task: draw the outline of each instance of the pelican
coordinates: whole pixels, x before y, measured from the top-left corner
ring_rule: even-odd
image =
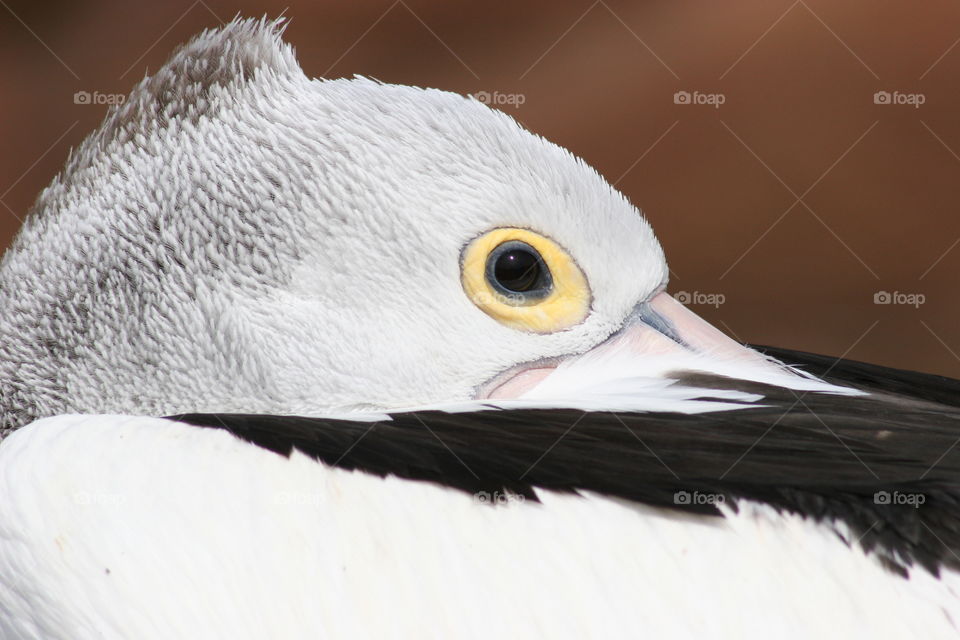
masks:
[[[956,637],[960,623],[960,453],[960,384],[955,380],[782,349],[748,347],[729,339],[669,296],[665,255],[649,224],[632,204],[583,161],[470,97],[364,79],[315,80],[304,75],[278,21],[240,19],[194,38],[134,90],[76,150],[39,199],[0,267],[0,639],[173,638],[660,638]]]

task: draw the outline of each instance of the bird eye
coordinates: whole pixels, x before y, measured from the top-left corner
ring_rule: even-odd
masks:
[[[547,297],[552,289],[552,277],[549,269],[536,249],[521,241],[514,240],[503,243],[490,252],[486,264],[486,280],[497,291],[508,298],[512,297],[518,304],[533,304]]]
[[[493,318],[510,327],[538,333],[549,333],[565,329],[582,322],[589,310],[591,294],[585,277],[568,253],[553,241],[532,231],[518,228],[498,228],[481,235],[466,246],[462,254],[462,285],[471,301]]]

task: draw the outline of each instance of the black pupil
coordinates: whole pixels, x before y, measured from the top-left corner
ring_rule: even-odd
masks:
[[[494,275],[498,283],[506,289],[515,292],[526,292],[538,287],[542,279],[542,264],[538,257],[528,250],[521,248],[516,248],[505,251],[498,257],[494,266]]]

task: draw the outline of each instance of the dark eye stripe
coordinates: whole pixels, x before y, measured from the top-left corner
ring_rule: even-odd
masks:
[[[489,255],[486,262],[486,279],[493,289],[505,297],[507,303],[517,305],[535,304],[548,296],[552,290],[553,283],[550,271],[539,252],[527,243],[512,239],[497,246]]]

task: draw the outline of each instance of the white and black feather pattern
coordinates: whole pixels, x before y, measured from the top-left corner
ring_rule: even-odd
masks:
[[[278,22],[239,20],[196,37],[139,86],[68,159],[0,264],[0,630],[6,639],[325,637],[336,638],[956,637],[960,620],[960,459],[960,382],[783,350],[735,358],[684,342],[668,323],[653,354],[601,348],[627,333],[645,305],[664,288],[668,271],[660,244],[638,210],[581,160],[476,101],[447,92],[384,84],[367,79],[311,80],[302,73]],[[477,308],[461,286],[461,251],[472,240],[496,227],[521,227],[553,239],[589,283],[590,311],[580,324],[544,335],[508,327]],[[483,391],[508,374],[540,364],[559,366],[520,398],[488,399]]]
[[[960,383],[951,379],[778,349],[775,355],[789,362],[808,364],[836,384],[853,385],[871,394],[853,397],[797,393],[777,387],[700,374],[679,375],[680,382],[693,386],[732,389],[762,396],[760,403],[731,411],[698,414],[583,411],[559,408],[461,412],[425,411],[392,414],[377,422],[262,415],[196,414],[171,418],[195,425],[222,429],[266,449],[288,457],[294,449],[335,467],[434,483],[471,493],[508,492],[536,500],[535,489],[570,492],[590,492],[684,512],[720,515],[715,502],[683,502],[683,494],[723,495],[729,505],[744,499],[826,523],[842,522],[853,537],[848,541],[878,553],[886,564],[904,575],[916,564],[937,575],[942,568],[960,569],[960,423]]]
[[[164,419],[119,416],[64,416],[42,420],[12,435],[0,450],[0,561],[8,578],[0,582],[0,638],[94,638],[109,628],[115,637],[318,635],[337,638],[422,637],[704,637],[957,637],[960,606],[957,556],[960,455],[955,449],[960,419],[952,380],[781,350],[777,356],[868,392],[855,397],[803,392],[695,373],[677,379],[700,387],[738,388],[763,399],[732,410],[686,414],[542,409],[432,410],[335,418],[201,413]],[[877,493],[923,498],[921,503],[877,500]]]

